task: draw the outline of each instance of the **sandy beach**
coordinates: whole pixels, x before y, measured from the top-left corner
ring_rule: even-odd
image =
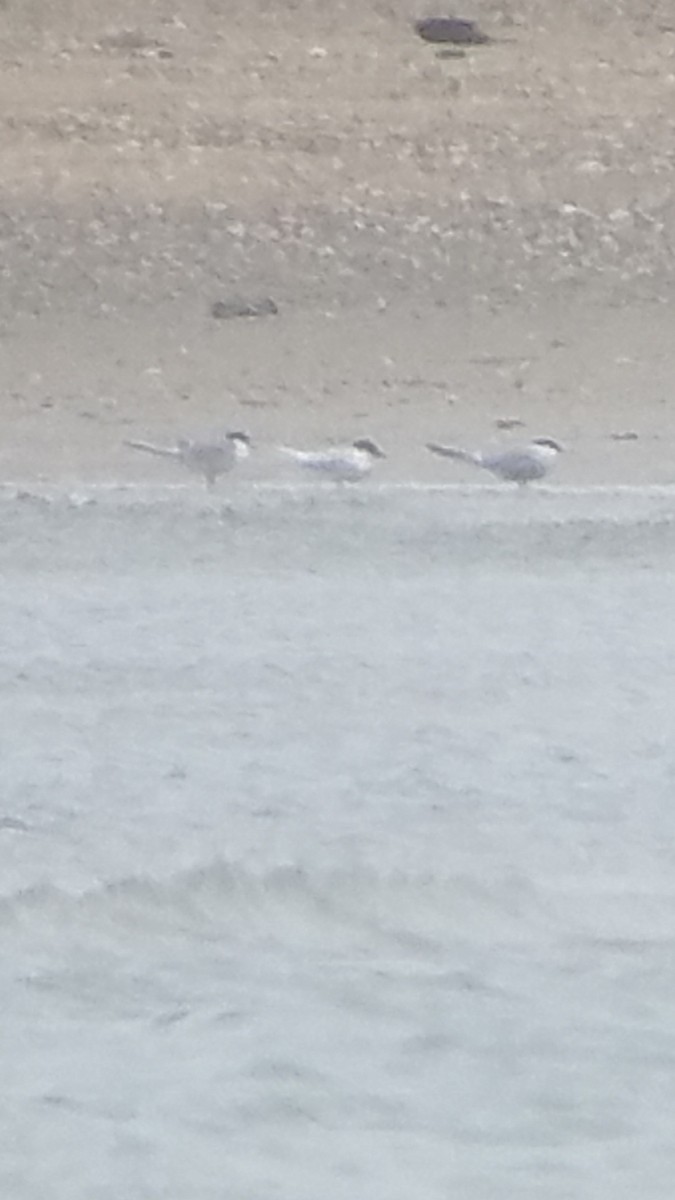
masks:
[[[4,482],[174,481],[174,464],[137,457],[122,446],[128,436],[160,441],[243,424],[258,444],[247,479],[287,478],[273,447],[280,440],[309,444],[375,434],[390,452],[381,479],[470,480],[470,470],[430,459],[422,445],[431,437],[478,445],[546,432],[570,445],[558,475],[562,483],[669,483],[675,478],[675,417],[672,403],[673,117],[675,42],[665,3],[581,5],[481,3],[473,13],[494,42],[446,60],[413,35],[413,4],[122,3],[117,5],[34,2],[26,8],[10,4],[2,11],[2,289],[0,295],[3,436],[0,462]],[[230,316],[233,304],[262,309],[260,316]]]

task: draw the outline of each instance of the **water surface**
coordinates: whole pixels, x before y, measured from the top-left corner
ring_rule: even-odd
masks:
[[[154,503],[4,501],[0,515],[3,538],[0,862],[3,1195],[60,1200],[270,1200],[345,1200],[606,1198],[671,1197],[675,1160],[671,1132],[675,1098],[675,758],[671,696],[675,667],[671,502],[667,496],[513,496],[433,491],[262,496],[222,510],[178,496]]]

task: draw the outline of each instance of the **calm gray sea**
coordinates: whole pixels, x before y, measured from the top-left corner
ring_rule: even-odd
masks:
[[[546,493],[518,496],[496,490],[249,492],[222,509],[193,491],[1,498],[0,899],[0,1195],[11,1200],[382,1200],[672,1200],[675,1158],[675,493]]]

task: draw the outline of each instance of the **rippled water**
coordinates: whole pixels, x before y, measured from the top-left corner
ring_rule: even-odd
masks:
[[[2,590],[0,876],[3,1195],[18,1200],[261,1200],[587,1198],[671,1197],[675,1160],[671,1121],[675,1105],[675,755],[672,704],[675,657],[673,498],[648,495],[515,497],[433,492],[263,497],[219,513],[178,497],[169,503],[3,502],[0,514]]]

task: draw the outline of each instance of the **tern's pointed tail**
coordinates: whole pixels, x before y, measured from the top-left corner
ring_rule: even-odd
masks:
[[[180,456],[180,452],[178,448],[161,447],[141,441],[130,440],[126,439],[123,443],[129,447],[159,456],[175,458]]]
[[[482,463],[481,455],[476,453],[459,448],[433,443],[427,443],[427,449],[437,455],[459,461],[467,462],[480,467]]]

